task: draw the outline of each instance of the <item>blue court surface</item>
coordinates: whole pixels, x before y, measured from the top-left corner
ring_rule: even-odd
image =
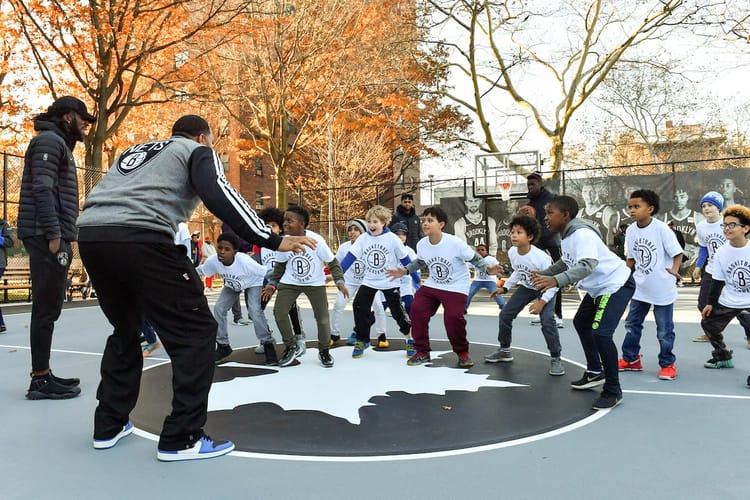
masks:
[[[565,326],[560,333],[566,375],[552,378],[542,333],[526,312],[514,322],[513,363],[484,364],[482,357],[496,349],[498,307],[485,296],[476,296],[467,318],[474,368],[459,369],[446,337],[440,312],[432,321],[432,364],[408,368],[395,322],[388,318],[390,348],[367,350],[363,358],[353,361],[350,347],[341,342],[331,351],[337,364],[326,370],[318,363],[314,317],[307,301],[300,301],[308,348],[297,364],[285,368],[267,367],[256,353],[252,326],[228,326],[234,353],[216,368],[206,431],[214,438],[235,440],[238,450],[222,458],[165,464],[156,460],[156,435],[169,408],[171,394],[169,358],[161,348],[145,361],[141,397],[131,417],[137,431],[107,451],[92,448],[92,424],[100,358],[110,327],[95,301],[68,303],[56,325],[51,365],[58,376],[81,378],[82,395],[72,400],[31,402],[24,398],[29,382],[28,304],[3,305],[8,332],[0,335],[0,499],[187,499],[226,498],[277,499],[490,499],[750,499],[750,390],[745,384],[750,371],[750,354],[742,328],[733,322],[727,330],[728,345],[734,350],[735,369],[709,370],[702,365],[710,356],[710,344],[690,341],[701,332],[696,307],[697,287],[684,287],[675,308],[677,380],[658,380],[656,328],[649,314],[642,341],[644,371],[620,373],[625,399],[615,410],[591,411],[595,391],[571,391],[570,382],[582,376],[584,357],[571,320],[578,302],[575,292],[564,295]],[[615,336],[618,347],[624,335],[622,323]],[[351,314],[345,314],[346,332],[352,328]],[[218,294],[207,295],[210,305]]]

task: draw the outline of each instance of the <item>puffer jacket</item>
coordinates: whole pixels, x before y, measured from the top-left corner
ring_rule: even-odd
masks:
[[[43,236],[48,240],[60,238],[66,241],[75,241],[77,236],[76,221],[79,211],[78,183],[75,163],[72,151],[75,141],[70,140],[56,124],[48,121],[35,120],[34,127],[39,133],[31,141],[26,152],[20,194],[17,234],[20,239],[35,236]]]

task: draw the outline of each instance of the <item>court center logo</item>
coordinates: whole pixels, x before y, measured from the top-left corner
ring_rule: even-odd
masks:
[[[562,432],[599,417],[590,407],[595,394],[589,391],[571,391],[569,383],[580,375],[582,369],[566,362],[568,374],[560,377],[549,376],[549,357],[543,353],[514,349],[514,363],[487,364],[480,362],[483,356],[494,351],[496,346],[471,344],[471,352],[477,364],[469,370],[456,368],[456,357],[447,341],[432,341],[432,363],[419,366],[407,367],[403,340],[393,339],[389,348],[382,350],[368,349],[362,359],[351,359],[351,346],[339,345],[331,349],[336,365],[330,369],[322,368],[318,362],[316,343],[309,341],[307,353],[291,366],[283,368],[263,365],[263,355],[255,354],[255,348],[237,350],[217,367],[209,400],[209,413],[205,430],[210,435],[234,440],[238,455],[318,460],[384,460],[469,452],[490,447],[500,447]],[[169,363],[144,370],[138,405],[130,416],[136,427],[156,437],[170,408],[171,369]]]

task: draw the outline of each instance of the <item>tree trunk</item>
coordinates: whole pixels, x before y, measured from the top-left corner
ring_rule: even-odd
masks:
[[[562,170],[562,164],[564,156],[563,151],[564,147],[563,136],[561,135],[549,136],[552,143],[550,150],[550,155],[551,163],[549,167],[553,178],[555,178],[559,176]]]

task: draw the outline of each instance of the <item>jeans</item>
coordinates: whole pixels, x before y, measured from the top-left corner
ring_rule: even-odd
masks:
[[[144,320],[142,328],[142,332],[146,340],[147,344],[153,344],[157,342],[157,336],[154,327],[146,320]]]
[[[481,289],[486,289],[490,294],[497,290],[497,283],[494,281],[480,281],[474,280],[471,284],[465,308],[467,311],[475,294]],[[501,309],[505,307],[506,301],[501,295],[497,295],[494,299],[497,304]]]
[[[524,286],[519,286],[502,309],[499,316],[499,328],[498,339],[502,348],[510,348],[512,340],[512,323],[522,309],[533,301],[537,300],[542,296],[539,291],[530,289]],[[559,357],[561,353],[561,348],[557,326],[554,311],[555,304],[554,299],[545,305],[540,314],[542,333],[545,339],[551,357]]]
[[[604,372],[605,378],[604,390],[610,393],[618,395],[622,392],[619,384],[618,357],[617,348],[613,340],[613,334],[635,290],[635,284],[631,276],[620,289],[610,295],[604,295],[594,298],[586,293],[573,319],[573,323],[579,337],[587,362],[587,371],[597,373]]]
[[[249,316],[253,323],[253,327],[257,338],[260,343],[273,342],[273,338],[265,316],[261,306],[261,300],[262,286],[256,286],[245,289],[246,305],[248,310]],[[227,328],[227,313],[242,293],[233,290],[224,286],[214,307],[214,318],[217,323],[217,343],[221,344],[230,345]]]
[[[464,305],[466,301],[466,295],[456,292],[445,291],[427,286],[422,286],[415,294],[411,315],[412,323],[412,335],[415,344],[415,348],[418,353],[430,353],[429,322],[434,315],[442,304],[445,329],[453,350],[457,353],[468,352],[469,344],[467,340],[466,321],[464,315]]]
[[[639,352],[644,320],[652,305],[638,300],[631,300],[630,309],[625,322],[626,334],[622,346],[622,356],[625,361],[632,362],[637,360]],[[673,318],[673,304],[667,305],[654,305],[653,310],[657,331],[657,339],[660,345],[660,351],[658,356],[659,364],[662,368],[674,364],[676,358],[673,351],[675,336]]]

